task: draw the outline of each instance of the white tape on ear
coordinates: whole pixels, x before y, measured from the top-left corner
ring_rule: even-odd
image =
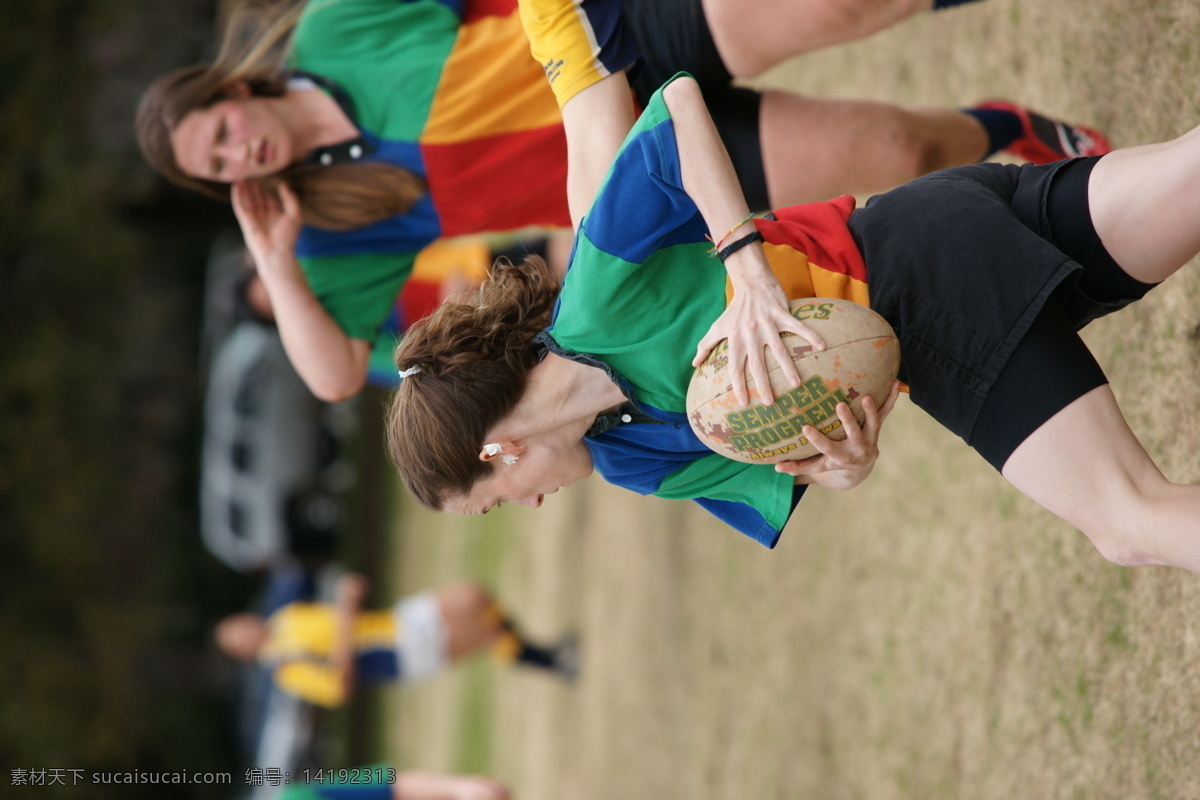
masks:
[[[498,443],[486,443],[483,449],[486,455],[493,457],[503,452],[502,446]]]

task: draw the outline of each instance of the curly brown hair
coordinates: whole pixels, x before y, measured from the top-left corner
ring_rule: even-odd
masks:
[[[424,506],[439,511],[450,497],[468,492],[475,482],[489,474],[492,467],[478,458],[488,430],[514,409],[524,392],[530,370],[539,362],[533,339],[548,326],[560,286],[555,274],[541,257],[530,256],[517,266],[504,259],[496,262],[486,283],[462,299],[447,302],[408,330],[395,352],[395,362],[401,370],[420,369],[403,380],[391,398],[386,420],[387,440],[390,457],[407,489]]]

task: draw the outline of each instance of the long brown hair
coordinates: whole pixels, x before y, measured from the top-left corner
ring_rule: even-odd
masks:
[[[245,83],[254,97],[283,97],[290,74],[284,64],[292,35],[304,4],[287,2],[275,4],[245,4],[235,9],[226,27],[221,49],[213,63],[183,68],[159,77],[145,91],[137,108],[136,127],[139,146],[150,165],[171,182],[228,202],[230,184],[196,178],[185,173],[179,166],[169,136],[186,115],[228,97],[234,84]],[[293,165],[266,181],[286,181],[298,197],[306,224],[334,230],[350,230],[408,211],[427,189],[423,180],[407,170],[388,164],[372,162],[323,166],[311,164]]]
[[[487,431],[515,408],[525,389],[527,377],[539,358],[532,339],[548,325],[560,287],[554,274],[542,258],[529,255],[520,266],[504,260],[497,261],[487,282],[460,301],[449,301],[408,330],[394,353],[398,369],[420,371],[405,378],[392,396],[386,422],[388,446],[391,458],[409,492],[424,506],[438,511],[451,496],[465,493],[492,468],[478,458]]]

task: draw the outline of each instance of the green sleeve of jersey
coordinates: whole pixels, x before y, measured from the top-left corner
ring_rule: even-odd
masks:
[[[387,376],[389,384],[397,382],[397,368],[393,359],[394,352],[400,340],[400,335],[389,331],[379,333],[373,343],[368,362],[368,370],[369,376]]]
[[[415,253],[366,253],[337,256],[303,257],[299,259],[311,289],[321,304],[349,337],[371,342],[376,340],[380,327],[387,319],[403,286],[411,273],[416,257]]]
[[[665,478],[655,495],[669,499],[685,499],[706,498],[745,503],[757,509],[774,529],[781,530],[791,515],[794,477],[774,471],[773,466],[738,462],[715,454],[694,461]]]
[[[337,83],[353,98],[358,125],[389,140],[416,141],[427,119],[441,73],[458,34],[462,16],[450,4],[434,0],[309,0],[292,40],[289,63],[294,68],[320,75]]]

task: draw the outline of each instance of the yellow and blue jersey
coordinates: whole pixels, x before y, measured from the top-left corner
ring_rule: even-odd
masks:
[[[520,0],[520,14],[534,59],[542,66],[560,107],[579,92],[608,76],[631,66],[641,55],[622,23],[622,0]]]
[[[336,611],[332,605],[319,603],[291,603],[279,609],[268,620],[269,637],[258,655],[260,662],[272,669],[275,682],[282,690],[315,704],[328,707],[340,705],[346,700],[341,675],[331,665],[337,625]],[[398,628],[392,609],[382,611],[368,611],[357,614],[353,634],[358,677],[367,680],[394,679],[398,673],[396,654]]]

